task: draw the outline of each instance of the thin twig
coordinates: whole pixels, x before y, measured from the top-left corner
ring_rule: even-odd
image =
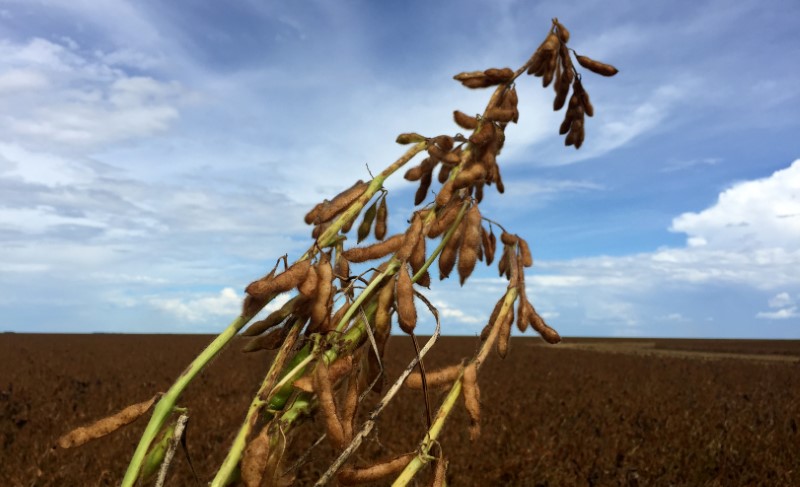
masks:
[[[163,461],[160,468],[157,479],[155,483],[155,487],[163,487],[171,461],[173,460],[175,452],[185,429],[189,417],[188,413],[183,413],[178,418]]]

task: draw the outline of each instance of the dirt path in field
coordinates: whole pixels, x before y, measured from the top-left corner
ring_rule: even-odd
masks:
[[[685,350],[665,348],[657,348],[657,341],[628,341],[626,342],[582,342],[562,343],[552,349],[583,350],[607,353],[663,356],[709,360],[731,359],[763,362],[800,363],[800,356],[794,355],[759,353],[740,353],[719,351],[697,350]],[[538,343],[533,343],[529,346],[543,346]]]

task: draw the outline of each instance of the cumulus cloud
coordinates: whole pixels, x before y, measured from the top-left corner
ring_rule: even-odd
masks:
[[[74,43],[64,40],[60,43],[40,38],[35,38],[23,43],[0,41],[0,97],[4,104],[4,115],[0,121],[6,137],[12,135],[31,144],[42,145],[56,143],[71,146],[93,147],[103,144],[164,132],[178,119],[181,100],[185,90],[176,82],[143,75],[132,76],[117,66],[134,64],[132,51],[121,51],[116,54],[94,56],[81,52]],[[143,54],[137,63],[142,66],[147,64]]]
[[[243,297],[237,294],[233,288],[226,287],[220,291],[218,295],[185,299],[173,298],[154,298],[150,300],[151,305],[157,308],[175,316],[179,319],[189,322],[202,322],[212,318],[218,318],[222,316],[236,316],[240,309]]]

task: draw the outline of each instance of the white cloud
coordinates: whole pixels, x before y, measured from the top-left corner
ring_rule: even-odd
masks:
[[[699,158],[680,160],[670,160],[661,168],[661,172],[668,173],[687,169],[698,166],[705,166],[716,165],[722,162],[722,158],[712,157],[707,157],[703,158]]]
[[[736,250],[744,250],[783,249],[787,251],[800,250],[800,158],[789,167],[778,171],[766,178],[739,183],[721,193],[716,204],[709,208],[697,213],[691,212],[683,214],[673,220],[670,231],[686,233],[690,238],[701,239],[710,247],[719,249]]]
[[[789,306],[794,304],[794,299],[786,292],[782,292],[769,299],[768,304],[770,308],[781,308]]]
[[[757,313],[756,317],[762,319],[766,319],[777,320],[793,318],[800,317],[797,307],[792,306],[792,307],[780,309],[781,310],[766,312],[761,312]]]
[[[0,69],[6,72],[0,76],[0,97],[4,104],[4,114],[0,121],[6,137],[15,136],[35,146],[57,143],[72,146],[89,147],[164,132],[179,118],[178,106],[186,91],[175,82],[162,81],[144,75],[131,76],[118,67],[120,60],[84,56],[65,40],[64,45],[40,38],[35,38],[25,43],[0,41]]]
[[[481,322],[478,318],[469,315],[465,313],[460,309],[456,307],[452,307],[443,301],[437,300],[439,301],[432,302],[437,309],[442,320],[451,319],[457,322],[467,324],[475,324]]]
[[[219,295],[185,299],[171,298],[154,298],[150,300],[151,305],[157,308],[175,316],[179,319],[189,322],[203,322],[211,318],[218,318],[222,316],[235,316],[240,312],[243,295],[238,295],[233,288],[226,287],[220,291]]]

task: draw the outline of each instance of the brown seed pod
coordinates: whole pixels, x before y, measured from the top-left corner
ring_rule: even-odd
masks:
[[[507,354],[512,325],[514,321],[514,311],[513,306],[510,306],[504,320],[501,322],[498,336],[497,351],[501,358],[505,358]]]
[[[394,284],[391,280],[388,283],[384,284],[379,293],[376,311],[375,324],[376,333],[384,332],[390,329],[391,325],[391,309],[394,298]]]
[[[262,298],[288,291],[297,286],[306,276],[311,262],[307,259],[295,263],[282,273],[272,277],[268,276],[252,283],[246,287],[246,293],[256,298]]]
[[[405,145],[413,143],[417,143],[425,141],[426,139],[425,137],[419,134],[415,133],[403,133],[397,136],[396,142],[399,144]]]
[[[450,173],[454,166],[455,165],[442,164],[439,171],[437,178],[438,182],[444,184],[449,177]]]
[[[514,72],[511,68],[505,67],[507,68],[491,68],[484,71],[484,73],[487,77],[491,79],[494,84],[504,83],[510,81],[514,76]]]
[[[515,110],[511,109],[502,108],[498,108],[494,107],[487,110],[486,115],[486,119],[492,121],[504,123],[507,123],[513,120],[515,115]]]
[[[386,200],[385,195],[380,201],[377,211],[374,233],[376,240],[383,240],[385,236],[387,231],[388,211],[388,206]]]
[[[432,171],[424,173],[420,181],[420,185],[415,193],[415,197],[414,204],[417,205],[421,204],[427,196],[432,180]]]
[[[441,456],[437,458],[435,465],[434,476],[430,487],[444,487],[445,485],[447,466],[448,468],[448,461]]]
[[[519,246],[522,259],[522,264],[526,267],[531,267],[533,264],[533,260],[531,252],[528,244],[525,239],[519,238]]]
[[[269,456],[269,449],[270,437],[268,431],[270,425],[265,425],[259,433],[247,445],[243,454],[240,468],[242,480],[246,487],[256,487],[260,486],[264,476]]]
[[[462,128],[469,130],[474,130],[478,125],[478,121],[476,117],[468,115],[458,110],[454,110],[454,121]]]
[[[614,66],[597,61],[587,57],[586,56],[576,55],[576,58],[581,66],[597,74],[608,77],[613,76],[619,72]]]
[[[427,236],[430,238],[435,238],[446,232],[454,220],[456,219],[461,207],[460,202],[454,202],[454,203],[440,210],[439,211],[436,218],[428,228]]]
[[[511,253],[508,246],[504,246],[503,253],[498,263],[499,276],[509,275],[508,269],[510,260],[510,255]]]
[[[328,377],[331,384],[335,384],[340,379],[346,375],[349,374],[352,369],[353,363],[351,355],[335,360],[328,368]],[[294,381],[293,386],[307,393],[314,393],[319,389],[316,389],[315,376],[306,375]]]
[[[517,244],[519,240],[519,237],[506,232],[507,231],[503,231],[501,234],[501,241],[504,245],[509,246],[513,246]]]
[[[353,303],[348,299],[336,312],[331,319],[331,326],[336,327],[342,319],[349,309],[350,305]]]
[[[433,159],[441,161],[445,159],[447,152],[434,143],[429,143],[427,149],[428,153]]]
[[[401,246],[405,238],[405,234],[397,234],[385,240],[365,247],[357,247],[351,248],[343,252],[342,256],[352,263],[360,263],[384,257],[389,254],[397,251]]]
[[[359,180],[350,188],[339,194],[326,206],[321,209],[318,216],[318,220],[321,222],[325,222],[330,220],[337,215],[345,210],[368,189],[369,184]]]
[[[524,333],[529,325],[530,319],[528,312],[528,302],[525,290],[524,279],[518,289],[518,300],[516,322],[517,327],[520,332]]]
[[[441,135],[434,138],[433,141],[444,151],[446,152],[451,151],[454,145],[454,141],[453,137],[446,135]]]
[[[546,342],[553,344],[560,343],[561,338],[557,331],[547,325],[545,321],[536,311],[530,303],[528,303],[528,309],[527,313],[530,318],[530,323],[534,330],[538,332]]]
[[[568,43],[570,37],[570,33],[565,26],[559,22],[556,17],[553,22],[557,30],[558,35],[561,42],[565,44]]]
[[[481,227],[481,215],[477,205],[473,205],[466,213],[464,221],[464,233],[459,250],[458,267],[460,282],[462,286],[466,280],[473,271],[477,261],[478,253],[478,249],[480,245],[481,239],[480,231]]]
[[[328,366],[323,358],[317,365],[314,380],[314,388],[317,394],[319,406],[325,421],[327,435],[336,451],[344,449],[345,441],[343,427],[335,405],[332,390],[333,381],[329,374]]]
[[[126,425],[131,423],[147,412],[159,396],[158,393],[148,400],[131,405],[114,414],[99,420],[90,425],[76,428],[61,437],[57,440],[57,445],[61,448],[70,448],[80,446],[90,441],[107,435]]]
[[[360,366],[349,377],[341,415],[345,442],[347,445],[352,441],[355,421],[358,407],[359,391],[359,386]]]
[[[542,82],[542,86],[545,87],[549,86],[555,77],[555,73],[558,65],[558,57],[554,52],[548,59]]]
[[[414,303],[414,295],[413,284],[406,265],[404,263],[398,272],[396,288],[396,305],[398,316],[398,321],[401,329],[409,335],[413,334],[417,319],[417,312]]]
[[[494,258],[494,253],[490,239],[489,234],[486,230],[482,225],[480,228],[481,238],[481,243],[486,264],[490,266]]]
[[[455,189],[461,189],[472,185],[485,179],[486,173],[484,165],[477,163],[473,163],[461,171],[460,171],[452,181],[453,187]]]
[[[426,259],[426,240],[420,231],[420,236],[408,260],[408,261],[411,266],[413,276],[423,267]]]
[[[378,202],[376,201],[368,208],[364,215],[362,222],[359,227],[357,233],[358,244],[359,243],[368,237],[370,233],[371,228],[376,216],[377,212],[377,208]]]
[[[593,117],[594,111],[593,106],[591,103],[588,92],[582,90],[579,94],[580,102],[584,109],[585,114],[590,117]]]
[[[314,293],[317,287],[318,279],[317,273],[315,267],[309,267],[305,278],[302,283],[298,286],[298,290],[303,296],[307,297],[311,297]]]
[[[281,329],[277,329],[265,334],[258,335],[250,339],[242,349],[242,352],[249,353],[264,350],[274,350],[280,347],[286,339],[290,328],[294,321],[287,321]]]
[[[435,200],[438,206],[445,206],[452,198],[454,189],[452,180],[448,180],[448,181],[444,183],[439,192],[436,196]]]
[[[304,300],[299,296],[295,296],[288,301],[280,308],[267,315],[267,317],[251,324],[242,334],[243,336],[250,337],[259,335],[281,323],[294,312],[299,303]]]
[[[315,294],[315,298],[311,307],[311,321],[310,326],[315,328],[320,326],[329,315],[329,303],[332,291],[333,269],[332,269],[329,256],[323,252],[320,256],[320,260],[317,265],[318,282]]]
[[[445,245],[441,252],[438,260],[438,264],[440,272],[440,281],[448,277],[456,263],[457,252],[460,246],[463,233],[464,224],[467,219],[463,219],[454,232],[449,240]]]
[[[480,392],[477,381],[477,366],[475,362],[471,362],[464,370],[463,381],[463,391],[466,409],[470,418],[471,423],[470,428],[470,437],[473,442],[480,436]]]
[[[349,261],[343,257],[341,248],[337,250],[337,255],[335,260],[334,269],[334,274],[339,277],[343,286],[345,286],[348,281],[349,283],[350,274],[350,270]]]
[[[469,141],[473,144],[477,146],[482,146],[487,144],[492,141],[495,137],[495,125],[489,121],[484,121],[477,130],[469,137]]]
[[[337,476],[338,481],[343,485],[356,485],[365,483],[376,482],[404,469],[416,455],[415,453],[409,453],[384,462],[377,463],[369,467],[361,468],[356,468],[349,466],[342,468]]]
[[[405,172],[404,178],[409,181],[416,181],[422,178],[424,173],[422,164],[412,167]]]
[[[403,243],[396,253],[397,258],[402,261],[407,261],[410,257],[420,238],[422,239],[423,221],[419,213],[415,213],[412,218],[411,224],[405,233]]]
[[[452,384],[457,378],[461,368],[461,365],[452,365],[447,367],[428,372],[427,371],[425,376],[427,386],[435,388],[444,387]],[[405,381],[406,386],[412,389],[422,389],[423,386],[421,373],[417,372],[412,372]]]

